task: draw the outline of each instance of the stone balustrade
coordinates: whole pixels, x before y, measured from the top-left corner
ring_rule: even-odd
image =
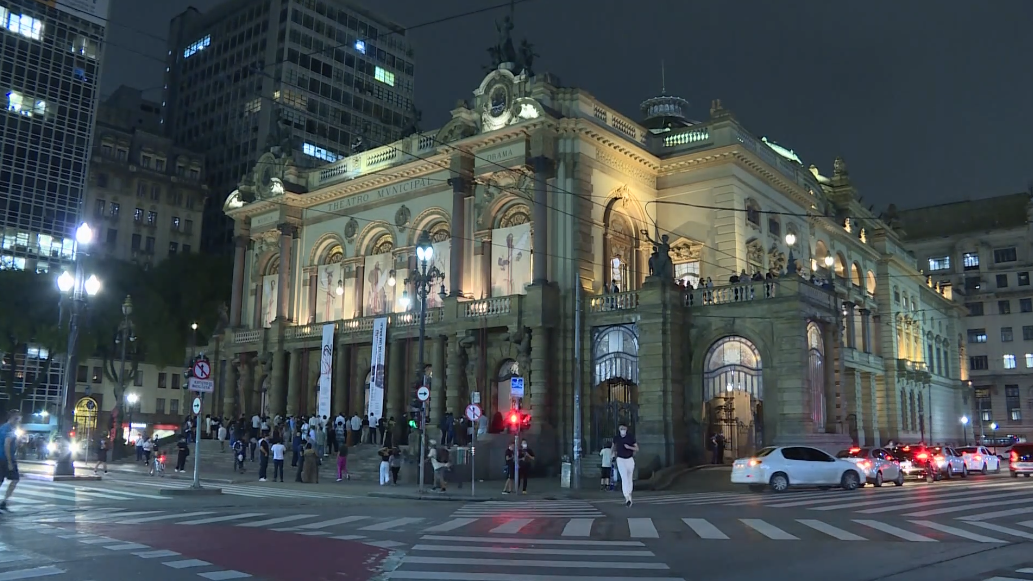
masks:
[[[233,333],[233,344],[251,344],[260,342],[263,330],[261,329],[244,329],[242,330],[238,330]]]
[[[639,307],[639,295],[638,291],[620,292],[619,293],[607,294],[590,298],[588,302],[588,311],[592,313],[635,310]]]
[[[506,315],[511,312],[511,297],[495,297],[462,303],[463,311],[463,318],[476,318]]]
[[[766,280],[762,281],[753,281],[709,288],[685,289],[683,306],[692,307],[718,305],[734,303],[748,302],[773,298],[779,296],[779,280]]]

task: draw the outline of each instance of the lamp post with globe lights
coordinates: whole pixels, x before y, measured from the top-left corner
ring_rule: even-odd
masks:
[[[126,409],[127,410],[126,417],[126,422],[129,428],[128,431],[127,443],[132,443],[131,441],[133,428],[132,427],[132,420],[133,412],[140,399],[136,393],[129,393],[125,395]],[[142,433],[137,437],[143,437]]]
[[[120,344],[121,351],[120,356],[120,372],[118,378],[119,394],[126,394],[126,386],[125,377],[127,353],[127,348],[130,343],[134,343],[136,339],[132,322],[130,318],[133,308],[131,298],[128,294],[120,308],[123,315],[123,320],[120,326],[118,335],[115,340],[116,344]],[[122,417],[116,418],[119,425],[122,423]],[[111,441],[115,441],[114,437]]]
[[[795,244],[797,240],[796,235],[791,232],[786,234],[785,239],[786,245],[788,246],[789,252],[786,268],[787,274],[796,274],[797,269],[796,260],[793,253]]]
[[[418,365],[417,370],[418,379],[420,387],[428,387],[425,360],[425,335],[427,300],[432,284],[439,279],[444,280],[444,275],[433,263],[434,248],[428,232],[424,231],[419,237],[416,250],[417,256],[417,268],[410,275],[406,282],[406,286],[411,287],[416,295],[419,307]],[[419,492],[424,490],[424,465],[426,454],[426,401],[419,401],[420,423]],[[410,302],[407,290],[403,290],[401,301],[403,308],[408,309]],[[442,284],[442,295],[444,289]]]
[[[968,446],[967,439],[967,426],[969,422],[969,418],[967,416],[961,416],[960,421],[963,427],[963,441],[965,446]]]
[[[84,222],[76,230],[73,250],[74,274],[64,271],[58,278],[57,283],[60,291],[69,296],[71,303],[69,319],[69,332],[63,391],[58,424],[60,435],[66,436],[73,422],[69,415],[71,406],[69,400],[74,397],[77,362],[76,351],[78,347],[79,317],[85,305],[87,298],[95,295],[101,290],[101,281],[94,275],[86,275],[81,257],[86,255],[85,250],[93,240],[93,230]],[[60,476],[74,476],[74,467],[71,454],[61,454],[55,466],[54,474]]]

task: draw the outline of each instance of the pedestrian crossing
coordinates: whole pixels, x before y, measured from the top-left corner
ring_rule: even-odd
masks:
[[[605,516],[599,509],[589,502],[578,500],[527,500],[525,501],[490,501],[471,503],[466,504],[453,513],[452,517],[505,517],[518,514],[522,517],[542,518],[551,517],[564,518],[600,518]]]
[[[146,481],[129,483],[125,486],[96,486],[46,481],[22,480],[17,485],[16,491],[9,503],[16,510],[20,507],[32,507],[37,509],[45,505],[90,505],[107,503],[151,501],[166,501],[172,499],[168,496],[161,495],[158,489],[165,488],[185,489],[191,486],[191,482],[181,481],[171,481],[156,482]],[[287,496],[295,500],[336,500],[358,497],[324,492],[308,491],[292,489],[286,491],[282,488],[253,485],[225,485],[220,487],[223,494],[255,498],[283,498]],[[0,490],[1,496],[9,484],[5,484]],[[135,492],[126,488],[139,488]]]
[[[1027,564],[1027,566],[1014,569],[1007,569],[1001,570],[989,577],[981,577],[979,581],[1033,581],[1033,564]]]
[[[944,521],[918,518],[885,520],[862,518],[819,519],[809,518],[785,518],[611,517],[595,518],[505,517],[501,516],[433,518],[373,515],[351,515],[331,518],[317,512],[297,513],[233,512],[221,509],[182,511],[154,510],[144,504],[139,511],[115,507],[98,507],[73,512],[59,508],[26,513],[25,517],[39,523],[99,523],[132,526],[158,525],[179,526],[214,526],[268,529],[279,532],[346,540],[376,541],[386,547],[402,544],[384,539],[410,538],[414,535],[462,535],[484,539],[559,539],[593,541],[631,541],[642,542],[661,539],[679,541],[728,541],[939,542],[1013,543],[1033,540],[1033,519],[1005,525],[980,521]]]
[[[398,560],[398,567],[382,575],[383,579],[419,581],[450,581],[457,578],[467,581],[613,581],[619,580],[640,581],[684,581],[640,541],[607,541],[505,537],[492,538],[440,535],[424,535]]]
[[[952,484],[940,483],[901,487],[866,488],[858,491],[829,490],[823,491],[806,490],[781,494],[759,493],[711,492],[655,495],[635,498],[635,505],[680,506],[729,506],[761,508],[808,510],[826,514],[841,512],[865,515],[879,515],[918,518],[938,517],[957,518],[968,520],[989,520],[1033,514],[1033,485],[1027,480],[1010,480],[996,479]],[[610,504],[623,501],[604,499],[595,504]]]

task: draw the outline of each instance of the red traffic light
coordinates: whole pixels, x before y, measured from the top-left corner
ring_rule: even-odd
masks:
[[[520,422],[520,414],[514,412],[509,415],[509,423],[514,426],[518,425]]]

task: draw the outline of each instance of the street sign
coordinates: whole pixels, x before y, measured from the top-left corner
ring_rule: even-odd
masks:
[[[510,396],[513,397],[524,398],[524,387],[525,385],[523,377],[515,376],[510,378]]]
[[[196,377],[190,377],[188,383],[188,390],[196,392],[210,393],[214,391],[214,381],[210,379],[200,379]]]
[[[194,414],[199,414],[199,413],[201,409],[202,401],[200,397],[196,397],[193,401],[192,409]]]
[[[475,404],[479,404],[481,403],[480,392],[476,391],[475,392],[471,392],[471,402]]]
[[[430,390],[425,386],[421,386],[417,391],[417,397],[421,402],[425,402],[429,400],[430,396]]]
[[[478,420],[482,416],[482,411],[479,405],[475,404],[471,404],[466,407],[465,415],[467,419],[473,422]]]
[[[193,377],[200,380],[208,380],[210,377],[211,370],[209,361],[204,360],[197,360],[193,366]]]

